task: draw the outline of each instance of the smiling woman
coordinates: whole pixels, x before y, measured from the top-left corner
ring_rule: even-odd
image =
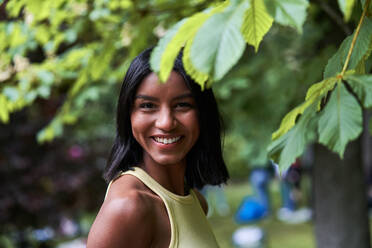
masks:
[[[220,119],[216,102],[211,89],[201,91],[200,86],[187,76],[183,68],[181,53],[177,58],[169,78],[164,84],[160,83],[157,75],[150,70],[149,59],[152,49],[147,49],[135,58],[126,73],[119,97],[117,113],[117,135],[107,165],[104,176],[109,184],[105,199],[88,236],[88,248],[143,247],[219,247],[205,216],[208,208],[205,200],[197,190],[207,184],[217,185],[226,182],[228,174],[222,155],[220,129]]]

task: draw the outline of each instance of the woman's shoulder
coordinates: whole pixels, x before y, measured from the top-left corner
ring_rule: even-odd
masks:
[[[152,239],[154,224],[154,206],[155,202],[153,196],[139,180],[129,175],[123,175],[112,183],[111,187],[91,229],[88,238],[88,248],[101,247],[122,247],[131,244],[135,247],[148,247]],[[140,224],[141,228],[134,228]]]

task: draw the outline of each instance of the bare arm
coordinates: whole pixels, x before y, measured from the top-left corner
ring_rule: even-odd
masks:
[[[87,248],[102,248],[143,247],[150,247],[153,237],[154,229],[152,213],[147,202],[138,192],[133,191],[126,196],[121,198],[106,200],[99,212],[92,226],[88,236]]]

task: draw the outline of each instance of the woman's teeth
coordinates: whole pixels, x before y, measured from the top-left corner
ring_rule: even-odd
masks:
[[[155,141],[159,143],[166,144],[171,144],[176,142],[182,137],[180,136],[172,138],[166,138],[154,137]]]

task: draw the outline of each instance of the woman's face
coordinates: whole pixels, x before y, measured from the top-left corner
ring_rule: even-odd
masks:
[[[154,161],[156,164],[169,165],[177,164],[181,162],[185,162],[185,157],[197,140],[199,136],[198,112],[195,101],[190,91],[187,87],[181,75],[176,72],[172,71],[168,80],[165,84],[160,83],[156,74],[154,73],[149,74],[141,83],[136,93],[131,115],[132,132],[134,137],[143,149],[143,155],[144,161]]]

